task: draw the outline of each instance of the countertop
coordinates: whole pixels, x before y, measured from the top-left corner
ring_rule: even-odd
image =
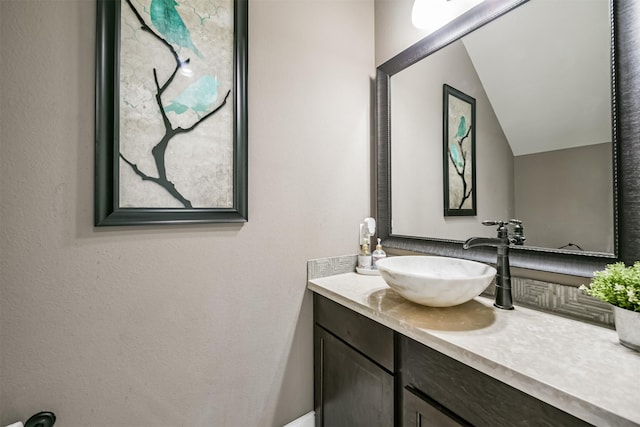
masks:
[[[491,299],[479,297],[457,307],[437,308],[421,306],[406,300],[390,289],[381,277],[346,273],[308,281],[309,289],[507,384],[597,426],[640,426],[640,354],[619,344],[616,331],[518,306],[510,311],[495,308]]]

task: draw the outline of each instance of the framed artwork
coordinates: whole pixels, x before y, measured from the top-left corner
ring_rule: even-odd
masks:
[[[247,73],[248,19],[247,0],[97,0],[96,89],[95,192],[95,226],[228,222],[245,222],[247,218]]]
[[[443,87],[443,128],[444,216],[476,216],[476,162],[475,158],[476,148],[475,136],[476,132],[475,99],[446,84]]]

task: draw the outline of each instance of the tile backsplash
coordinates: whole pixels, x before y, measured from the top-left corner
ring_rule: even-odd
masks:
[[[311,260],[307,262],[307,279],[310,280],[345,273],[354,272],[357,264],[357,255],[346,255],[336,257]]]
[[[576,287],[537,280],[511,276],[514,303],[547,312],[578,320],[609,327],[613,327],[613,312],[608,304],[586,295]],[[494,292],[493,284],[481,295],[493,298]]]

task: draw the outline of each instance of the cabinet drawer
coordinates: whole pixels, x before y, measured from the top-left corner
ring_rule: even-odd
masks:
[[[394,332],[390,329],[318,294],[314,293],[314,314],[315,322],[392,373],[394,369]]]
[[[403,427],[471,427],[469,424],[460,419],[449,411],[427,397],[408,387],[404,387],[402,396],[403,402]]]
[[[400,340],[400,361],[402,368],[402,385],[412,387],[465,420],[476,426],[585,426],[589,424],[557,408],[550,405],[417,342],[403,336]]]

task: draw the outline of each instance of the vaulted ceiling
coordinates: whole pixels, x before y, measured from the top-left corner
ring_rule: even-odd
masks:
[[[532,0],[506,15],[465,37],[463,42],[515,156],[611,141],[611,96],[609,0],[570,1]]]

